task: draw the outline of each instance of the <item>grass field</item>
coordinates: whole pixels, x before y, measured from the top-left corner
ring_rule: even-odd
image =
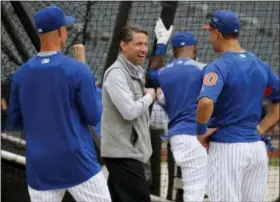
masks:
[[[280,166],[280,162],[278,157],[274,157],[276,158],[269,159],[269,166],[272,167],[279,167]]]

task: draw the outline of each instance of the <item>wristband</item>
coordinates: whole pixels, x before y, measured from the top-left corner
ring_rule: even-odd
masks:
[[[270,152],[272,152],[276,150],[275,148],[271,143],[271,139],[272,138],[268,137],[261,136],[261,141],[263,141],[266,145],[266,146]]]
[[[208,125],[206,124],[201,124],[197,122],[197,130],[196,128],[197,132],[196,130],[197,134],[198,135],[204,135],[207,131]]]
[[[165,54],[167,47],[167,45],[165,44],[157,44],[157,49],[156,47],[155,55],[163,56]]]

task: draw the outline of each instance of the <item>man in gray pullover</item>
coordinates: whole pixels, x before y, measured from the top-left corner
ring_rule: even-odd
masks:
[[[102,93],[102,97],[103,111],[101,125],[101,155],[104,159],[106,165],[109,172],[108,183],[109,188],[113,202],[150,202],[149,189],[148,184],[145,178],[144,168],[144,164],[148,162],[152,152],[149,130],[149,106],[155,98],[155,89],[144,88],[145,84],[145,71],[142,67],[148,52],[148,35],[146,31],[136,26],[125,26],[120,34],[120,53],[114,64],[105,72]],[[158,42],[162,42],[162,38],[166,39],[166,44],[172,32],[172,27],[168,30],[163,30],[157,21],[156,32],[162,31],[163,34],[158,38]]]

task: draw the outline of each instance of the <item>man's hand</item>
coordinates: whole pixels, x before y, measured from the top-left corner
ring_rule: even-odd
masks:
[[[197,138],[201,145],[207,149],[209,148],[209,144],[210,140],[209,142],[209,137],[208,137],[205,135],[201,135],[197,136]]]
[[[146,94],[150,94],[152,97],[154,101],[156,97],[155,89],[151,88],[144,88],[144,93]]]
[[[201,146],[203,146],[207,149],[209,148],[209,144],[210,140],[209,141],[209,136],[213,134],[213,132],[214,132],[218,129],[216,128],[208,128],[206,134],[197,136],[198,141],[203,145]]]
[[[173,30],[173,25],[170,26],[169,30],[167,30],[161,18],[159,18],[156,23],[155,29],[154,29],[157,40],[157,44],[167,44],[168,40],[169,40]]]
[[[7,103],[5,99],[6,98],[1,98],[1,111],[5,112],[5,110],[6,112],[8,108]]]
[[[157,101],[160,103],[158,104],[165,105],[165,100],[164,95],[161,88],[157,88],[156,93]]]

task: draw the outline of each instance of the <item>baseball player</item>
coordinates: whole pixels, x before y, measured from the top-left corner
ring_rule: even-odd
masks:
[[[209,31],[210,41],[215,51],[222,54],[220,58],[212,62],[205,68],[203,84],[200,94],[197,110],[197,127],[198,139],[203,143],[208,135],[204,135],[208,126],[208,121],[212,114],[215,118],[211,120],[211,126],[218,128],[210,137],[208,178],[209,194],[210,201],[220,202],[229,201],[258,201],[263,202],[267,200],[268,157],[264,141],[260,140],[266,140],[262,136],[269,128],[279,120],[279,102],[280,98],[279,87],[279,79],[268,64],[261,60],[253,54],[245,50],[240,46],[238,38],[240,27],[240,22],[237,16],[234,12],[221,10],[214,13],[213,17],[208,25],[203,27]],[[271,102],[269,106],[269,111],[266,117],[260,122],[261,111],[264,92],[266,87],[272,89],[268,97]]]
[[[95,126],[100,120],[100,113],[96,96],[95,79],[92,75],[88,66],[63,54],[61,51],[67,40],[67,25],[74,23],[75,19],[69,16],[65,16],[62,10],[58,7],[54,6],[50,6],[39,11],[35,14],[35,23],[39,36],[41,44],[40,52],[25,63],[20,67],[13,77],[9,109],[9,119],[12,126],[23,126],[26,143],[26,170],[29,194],[32,202],[58,202],[62,200],[66,190],[69,191],[76,201],[84,202],[101,201],[111,202],[109,190],[97,159],[91,135],[87,126],[88,124]]]
[[[177,32],[172,38],[172,45],[175,59],[163,68],[158,70],[150,70],[150,77],[156,87],[161,87],[164,95],[166,111],[169,117],[168,132],[170,140],[171,148],[176,164],[181,167],[184,193],[184,201],[203,201],[206,189],[206,177],[207,151],[199,142],[196,137],[196,123],[195,119],[196,115],[197,99],[199,95],[202,84],[202,70],[205,65],[194,60],[197,54],[196,41],[194,35],[190,32]]]

